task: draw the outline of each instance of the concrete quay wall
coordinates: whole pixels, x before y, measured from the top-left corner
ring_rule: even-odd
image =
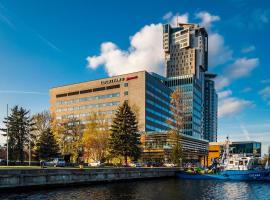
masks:
[[[179,168],[105,168],[83,169],[48,169],[0,169],[0,189],[11,188],[16,188],[38,186],[68,185],[77,184],[84,184],[98,182],[103,182],[118,181],[138,179],[160,178],[167,177],[174,177],[176,172],[180,170]]]

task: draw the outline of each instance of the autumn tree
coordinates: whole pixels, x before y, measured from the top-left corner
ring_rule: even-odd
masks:
[[[174,164],[179,165],[181,164],[181,159],[183,158],[183,154],[181,140],[181,136],[185,121],[185,113],[186,107],[183,100],[183,93],[178,89],[171,94],[171,103],[170,101],[171,106],[172,120],[167,122],[172,125],[173,129],[172,127],[168,132],[168,139],[172,144],[171,160]]]
[[[71,161],[74,162],[78,162],[80,157],[82,156],[82,144],[83,126],[81,123],[81,121],[75,118],[71,118],[64,121],[60,122],[55,119],[53,120],[52,125],[53,132],[57,139],[60,149],[60,153],[63,155],[70,155],[71,157]]]
[[[128,158],[134,159],[138,159],[141,153],[140,144],[140,135],[138,132],[138,124],[135,113],[133,112],[127,102],[125,101],[118,109],[113,120],[113,122],[111,128],[111,133],[109,142],[111,154],[115,156],[123,156],[125,161],[126,166]]]
[[[105,115],[101,114],[93,113],[88,119],[88,123],[86,124],[85,129],[83,135],[82,142],[84,150],[84,157],[89,162],[90,160],[99,161],[105,161],[108,155],[108,150],[109,134],[110,136],[108,122],[105,117]]]

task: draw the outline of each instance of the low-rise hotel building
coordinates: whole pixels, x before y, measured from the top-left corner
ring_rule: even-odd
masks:
[[[169,129],[171,125],[167,124],[167,120],[171,120],[170,107],[170,95],[172,91],[157,78],[145,71],[138,72],[90,81],[84,82],[52,88],[50,91],[50,110],[55,116],[57,120],[63,120],[71,118],[79,119],[83,124],[87,123],[88,117],[93,112],[105,114],[104,115],[110,124],[119,105],[120,105],[126,100],[136,113],[139,124],[139,129],[141,132],[150,131],[161,131]]]

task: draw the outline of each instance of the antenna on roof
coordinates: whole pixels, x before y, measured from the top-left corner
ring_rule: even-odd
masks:
[[[177,13],[176,20],[176,24],[177,22],[176,26],[178,27],[179,26],[178,21],[179,13]]]

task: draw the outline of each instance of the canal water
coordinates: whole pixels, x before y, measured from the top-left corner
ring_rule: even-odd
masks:
[[[85,186],[78,186],[44,190],[20,192],[0,193],[0,200],[40,200],[89,200],[115,200],[170,200],[194,200],[198,199],[207,200],[233,200],[237,199],[242,200],[270,200],[270,183],[252,182],[240,182],[208,181],[181,180],[171,178],[173,179],[161,179],[113,183],[100,184]]]

